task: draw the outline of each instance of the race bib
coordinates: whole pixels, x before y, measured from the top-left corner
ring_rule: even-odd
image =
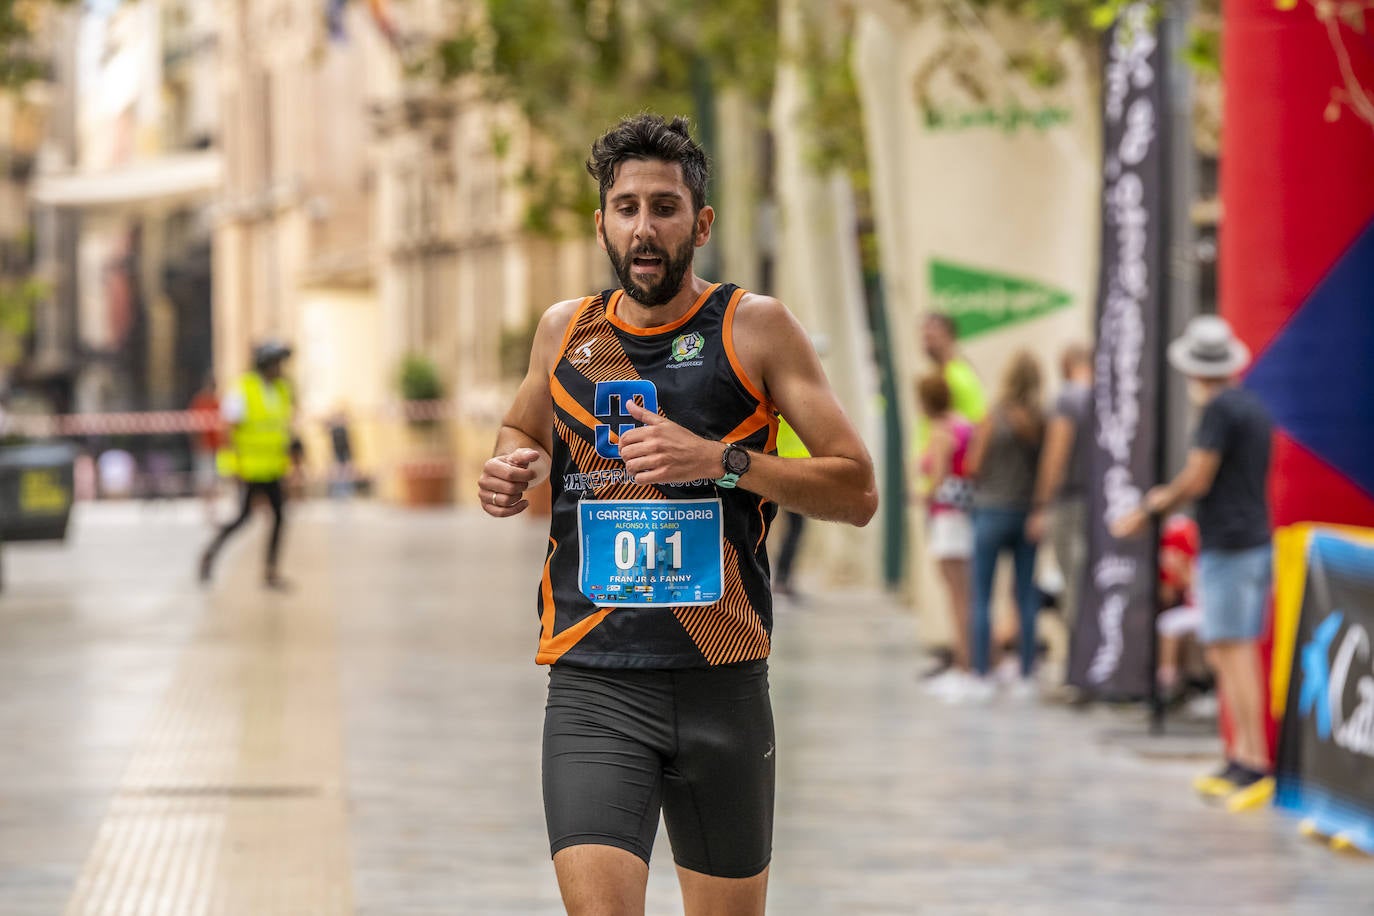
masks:
[[[720,499],[688,500],[581,500],[578,505],[580,557],[579,588],[593,603],[601,607],[694,606],[714,604],[721,599],[723,587],[723,529]]]

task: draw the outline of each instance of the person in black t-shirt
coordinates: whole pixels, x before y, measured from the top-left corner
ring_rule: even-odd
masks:
[[[1257,645],[1263,627],[1271,579],[1270,517],[1266,493],[1270,462],[1272,423],[1264,404],[1233,381],[1249,362],[1250,354],[1225,321],[1212,315],[1192,319],[1183,336],[1169,345],[1169,364],[1189,378],[1189,398],[1203,410],[1184,469],[1170,482],[1149,490],[1141,506],[1114,521],[1112,535],[1123,538],[1141,532],[1150,521],[1189,501],[1195,501],[1201,544],[1198,566],[1198,592],[1203,618],[1201,635],[1220,690],[1236,725],[1229,761],[1219,772],[1199,779],[1194,786],[1207,797],[1226,797],[1231,810],[1244,810],[1269,798],[1273,790],[1264,720],[1264,690]]]

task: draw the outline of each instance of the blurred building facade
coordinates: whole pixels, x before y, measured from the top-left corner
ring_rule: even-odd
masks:
[[[53,293],[36,322],[35,361],[44,376],[47,408],[85,412],[182,407],[210,367],[210,227],[222,164],[216,148],[218,114],[214,83],[215,33],[207,5],[189,0],[129,0],[123,3],[93,2],[61,14],[54,25],[50,114],[31,192],[38,215],[36,255],[41,273],[51,281]]]
[[[52,303],[52,287],[38,269],[40,244],[52,245],[53,220],[42,221],[31,204],[30,189],[58,98],[52,67],[46,66],[58,37],[60,23],[49,18],[38,26],[30,44],[14,53],[39,65],[40,75],[19,89],[0,94],[0,286],[4,310],[29,311],[27,326],[20,334],[4,331],[3,352],[0,356],[0,388],[11,405],[23,410],[28,402],[44,403],[49,387],[69,369],[69,356],[60,345],[65,330]]]
[[[409,68],[464,9],[460,4],[430,2],[389,9],[386,5],[334,4],[326,10],[315,0],[220,0],[216,7],[223,51],[221,79],[225,176],[222,210],[215,231],[215,355],[222,381],[244,368],[253,341],[269,335],[285,338],[298,348],[294,367],[309,444],[321,442],[317,419],[342,408],[355,420],[360,463],[378,472],[384,488],[409,445],[397,413],[399,365],[406,356],[419,355],[433,362],[458,413],[437,457],[457,459],[459,476],[488,451],[504,404],[525,366],[512,363],[545,306],[599,285],[602,259],[588,237],[560,243],[527,233],[517,174],[531,139],[519,118],[487,101],[471,86],[441,84]]]

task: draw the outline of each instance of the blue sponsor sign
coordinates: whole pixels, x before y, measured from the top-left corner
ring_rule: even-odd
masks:
[[[1276,806],[1313,821],[1319,834],[1340,835],[1367,852],[1374,853],[1374,549],[1330,534],[1316,534],[1310,546],[1306,585],[1298,625],[1294,666],[1276,760]]]

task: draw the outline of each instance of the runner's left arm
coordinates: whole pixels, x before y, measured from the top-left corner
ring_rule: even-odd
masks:
[[[786,509],[812,517],[865,526],[877,510],[878,496],[871,457],[829,384],[807,332],[781,302],[770,297],[750,295],[741,302],[735,315],[733,345],[744,374],[766,394],[774,409],[785,416],[813,457],[787,458],[752,452],[750,469],[739,479],[738,486],[775,502]],[[637,421],[646,424],[621,436],[621,455],[638,482],[651,483],[722,477],[725,443],[701,438],[677,424],[632,404],[629,409]]]

